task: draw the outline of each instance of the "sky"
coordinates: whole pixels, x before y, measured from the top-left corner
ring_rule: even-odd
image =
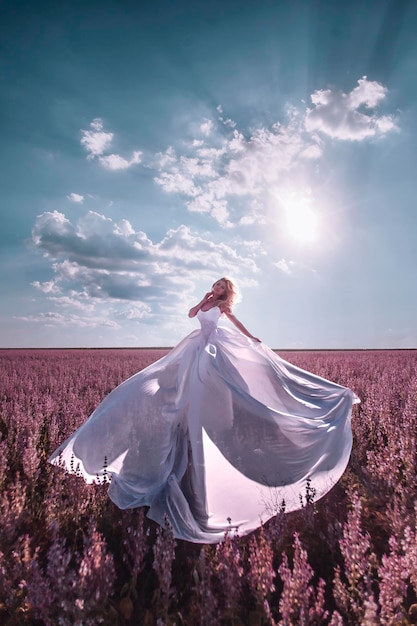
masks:
[[[199,325],[186,314],[220,277],[229,276],[237,283],[241,296],[233,311],[253,334],[275,349],[417,348],[417,2],[413,0],[214,0],[56,1],[1,0],[0,5],[0,246],[1,274],[0,347],[171,347]]]

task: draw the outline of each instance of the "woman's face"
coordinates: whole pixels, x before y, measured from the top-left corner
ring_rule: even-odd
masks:
[[[215,298],[223,298],[226,293],[227,289],[226,284],[224,280],[220,280],[213,284],[212,291]]]

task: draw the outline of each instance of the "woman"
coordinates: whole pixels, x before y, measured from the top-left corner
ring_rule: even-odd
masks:
[[[189,317],[195,317],[199,311],[205,312],[214,307],[217,306],[222,314],[224,313],[244,335],[252,339],[257,342],[261,341],[257,338],[253,337],[243,325],[232,313],[232,306],[237,296],[237,289],[233,282],[227,278],[222,278],[213,284],[212,291],[206,293],[202,300],[197,305],[190,309],[189,313]]]
[[[281,510],[290,511],[301,507],[307,486],[314,491],[316,500],[326,494],[342,475],[349,459],[352,442],[350,422],[352,405],[360,399],[350,390],[300,369],[282,359],[249,332],[232,312],[237,289],[230,279],[223,277],[214,283],[211,290],[189,312],[189,317],[198,317],[202,328],[191,333],[164,357],[122,383],[105,398],[85,423],[52,454],[50,462],[81,474],[88,483],[107,472],[112,477],[108,495],[121,509],[149,506],[148,516],[162,525],[167,515],[176,538],[199,543],[213,543],[222,540],[227,529],[236,527],[241,535],[250,532]],[[222,327],[217,324],[224,314],[238,329]]]

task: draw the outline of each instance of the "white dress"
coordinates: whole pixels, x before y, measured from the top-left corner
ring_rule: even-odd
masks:
[[[122,509],[149,506],[148,516],[162,525],[166,514],[177,538],[200,543],[214,543],[222,540],[226,529],[237,527],[240,535],[246,534],[283,509],[287,512],[300,508],[305,498],[307,485],[314,489],[316,501],[328,492],[344,472],[349,459],[352,442],[350,419],[353,403],[360,401],[351,390],[307,372],[285,361],[263,344],[252,341],[234,329],[218,326],[221,313],[218,306],[197,314],[202,328],[191,333],[165,356],[117,386],[100,404],[85,423],[53,453],[49,460],[83,476],[89,483],[106,473],[111,479],[108,496]]]

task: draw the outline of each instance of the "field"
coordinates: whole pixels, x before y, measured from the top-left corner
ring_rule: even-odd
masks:
[[[30,624],[34,626],[155,625],[247,626],[274,625],[404,625],[417,623],[417,446],[417,350],[279,353],[284,358],[308,370],[352,388],[362,400],[355,406],[352,421],[354,444],[349,466],[341,480],[325,498],[315,503],[313,494],[305,494],[310,503],[296,513],[277,515],[260,530],[244,538],[229,536],[217,546],[202,546],[174,540],[169,528],[162,529],[146,518],[143,509],[122,512],[107,498],[107,484],[85,485],[82,480],[46,463],[50,453],[85,420],[104,396],[117,384],[167,352],[161,350],[12,350],[0,350],[0,623],[6,626]]]

